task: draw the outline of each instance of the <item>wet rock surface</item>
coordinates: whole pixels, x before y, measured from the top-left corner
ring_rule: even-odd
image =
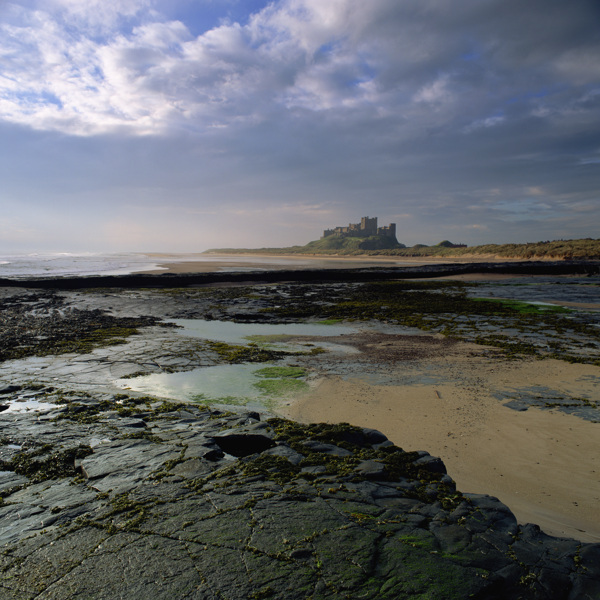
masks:
[[[304,317],[339,318],[335,304],[354,294],[356,306],[340,306],[339,314],[429,326],[435,331],[462,323],[456,316],[429,311],[416,323],[413,303],[406,309],[395,302],[400,296],[395,289],[371,306],[373,287],[362,290],[360,283],[341,282],[318,286],[281,283],[233,289],[106,289],[71,291],[0,288],[2,305],[0,375],[0,599],[88,598],[465,598],[582,599],[600,597],[600,546],[546,536],[535,525],[519,526],[508,508],[492,497],[458,493],[442,461],[423,452],[402,452],[377,431],[345,426],[308,426],[262,418],[256,413],[227,412],[118,393],[113,379],[139,373],[183,371],[224,361],[212,345],[177,335],[177,328],[165,326],[165,319],[194,318],[265,322],[296,321]],[[383,333],[364,338],[356,364],[365,369],[369,352],[377,352],[383,366],[415,356],[412,345],[393,346]],[[597,352],[596,313],[569,318],[574,346],[584,334],[589,353]],[[454,342],[448,338],[414,339],[423,355],[450,351]],[[594,418],[597,404],[585,397],[576,401]],[[472,326],[480,332],[484,317],[491,328],[495,313],[484,314]],[[435,296],[429,293],[420,304],[435,308]],[[551,390],[533,390],[547,405]],[[576,399],[559,399],[571,411]],[[505,324],[509,315],[501,313],[497,323]],[[230,346],[227,361],[239,350]]]
[[[592,599],[600,596],[600,545],[546,536],[534,525],[519,526],[509,509],[491,496],[458,493],[442,462],[424,452],[405,452],[389,443],[381,432],[344,425],[306,425],[246,412],[226,412],[138,397],[68,393],[45,389],[46,410],[0,413],[0,487],[3,499],[0,509],[0,597],[10,599],[121,598],[455,598]]]
[[[115,288],[176,287],[196,285],[260,282],[274,283],[287,281],[324,282],[373,281],[391,279],[419,279],[433,277],[443,277],[472,273],[538,275],[596,275],[600,273],[600,262],[593,260],[563,260],[555,261],[484,262],[453,264],[430,264],[417,266],[379,267],[341,269],[309,269],[275,270],[248,272],[219,272],[172,274],[139,274],[108,276],[53,277],[26,279],[0,279],[0,287],[21,286],[41,289],[70,290],[98,287]]]

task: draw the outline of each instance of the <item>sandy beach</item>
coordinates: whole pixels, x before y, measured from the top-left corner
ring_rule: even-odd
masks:
[[[146,273],[170,273],[174,274],[218,272],[224,270],[265,269],[269,270],[315,268],[323,269],[334,268],[354,268],[440,264],[490,262],[515,262],[510,259],[486,256],[480,257],[408,257],[386,256],[346,256],[324,255],[278,255],[253,253],[243,254],[202,254],[181,256],[155,253],[157,254],[146,254],[157,262],[158,269],[142,271]]]
[[[303,422],[343,422],[380,429],[397,445],[407,450],[426,450],[442,459],[462,492],[485,492],[498,498],[508,505],[522,523],[534,522],[551,535],[574,537],[586,541],[600,541],[600,459],[598,452],[600,433],[598,424],[553,410],[530,408],[523,412],[505,407],[493,394],[498,390],[522,390],[536,386],[550,387],[567,395],[590,394],[597,397],[600,384],[600,368],[588,365],[574,365],[555,360],[534,360],[510,361],[489,358],[483,347],[462,343],[441,346],[439,352],[423,351],[427,358],[422,358],[414,342],[410,353],[418,360],[390,361],[390,370],[397,371],[399,378],[414,378],[421,374],[433,373],[445,383],[416,385],[374,385],[362,378],[325,377],[319,380],[308,394],[283,408],[285,416]],[[372,360],[387,360],[375,346],[372,351]]]

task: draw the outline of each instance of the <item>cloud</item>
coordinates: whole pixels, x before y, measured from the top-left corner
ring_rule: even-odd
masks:
[[[63,21],[65,25],[70,26],[74,25],[90,34],[96,34],[104,32],[109,32],[124,21],[146,11],[151,5],[151,0],[84,0],[45,0],[43,4],[39,2],[38,6],[42,6],[44,11],[56,16],[57,20]]]
[[[0,174],[4,186],[24,206],[45,206],[52,201],[56,211],[75,201],[98,222],[126,204],[150,212],[157,221],[140,230],[140,239],[160,230],[159,207],[169,208],[182,219],[198,220],[201,227],[223,227],[215,213],[227,214],[237,229],[258,232],[265,214],[281,223],[292,222],[300,229],[355,220],[367,211],[389,222],[392,215],[410,215],[410,235],[446,227],[476,235],[469,222],[517,237],[532,222],[563,224],[570,206],[592,207],[598,201],[597,186],[600,40],[595,29],[600,10],[596,0],[530,0],[525,6],[518,0],[369,0],[194,1],[190,0],[20,0],[0,5]],[[596,221],[587,218],[581,231],[590,231]],[[175,240],[178,226],[173,216],[171,235]],[[279,239],[290,241],[289,231]]]
[[[17,10],[11,24],[1,25],[4,40],[0,47],[6,65],[0,84],[0,117],[43,130],[55,130],[77,135],[95,135],[118,130],[138,135],[159,134],[180,127],[196,129],[235,124],[241,120],[260,121],[279,111],[354,111],[372,119],[380,115],[405,115],[417,125],[432,114],[419,108],[420,103],[443,113],[436,122],[446,124],[464,120],[462,99],[470,95],[471,129],[499,124],[505,117],[491,116],[526,79],[541,88],[551,73],[560,73],[565,85],[577,86],[589,83],[600,55],[598,43],[575,43],[576,33],[590,28],[577,11],[562,11],[556,2],[533,3],[540,11],[528,10],[514,22],[515,2],[465,0],[450,7],[431,0],[397,2],[393,0],[334,0],[324,3],[313,0],[283,0],[266,6],[243,23],[228,22],[194,37],[181,21],[159,21],[160,13],[150,10],[150,1],[134,0],[90,1],[52,0],[32,10]],[[542,116],[553,95],[550,91],[529,108],[533,115]],[[137,16],[137,25],[123,29],[123,21]],[[484,93],[492,84],[497,86],[495,100]],[[469,27],[469,36],[457,35],[458,29]],[[94,26],[102,26],[103,36],[94,35]],[[410,134],[406,121],[396,120]]]

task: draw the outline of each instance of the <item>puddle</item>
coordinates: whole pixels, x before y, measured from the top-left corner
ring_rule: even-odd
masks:
[[[270,363],[284,369],[294,363],[302,362],[302,357],[291,357],[285,360],[269,363],[224,364],[199,368],[189,371],[170,373],[158,373],[132,378],[119,379],[114,383],[122,388],[146,394],[190,402],[229,405],[242,405],[257,410],[270,409],[276,402],[290,400],[307,390],[310,384],[307,375],[299,377],[275,377],[266,382],[259,372]],[[423,335],[421,330],[378,323],[363,323],[359,325],[310,323],[270,324],[178,319],[170,321],[181,327],[176,331],[179,335],[239,345],[257,343],[273,349],[288,351],[307,351],[315,347],[323,348],[331,354],[360,354],[359,350],[352,346],[331,342],[329,338],[354,334],[366,330],[379,333],[396,333],[404,335]],[[333,370],[338,374],[354,377],[358,371],[380,384],[393,383],[389,373],[383,373],[375,366],[372,370],[363,364],[353,363],[345,371],[345,360],[336,366],[330,365],[324,371]]]
[[[33,411],[36,412],[46,412],[57,409],[59,405],[52,403],[41,402],[37,400],[18,400],[10,401],[8,409],[4,410],[1,414],[17,413]]]
[[[252,385],[255,379],[254,372],[265,365],[261,363],[256,364],[244,364],[222,365],[199,368],[191,371],[171,373],[160,373],[129,379],[122,379],[118,383],[125,383],[128,388],[145,393],[182,400],[196,400],[201,401],[202,397],[211,398],[258,398],[261,394]]]
[[[181,335],[235,344],[242,344],[251,341],[265,341],[269,343],[278,342],[277,337],[281,341],[298,336],[306,336],[323,338],[356,333],[360,331],[358,327],[338,324],[304,323],[276,324],[250,323],[238,323],[227,321],[212,321],[189,319],[179,319],[170,321],[182,328],[176,331]]]
[[[300,382],[305,383],[305,377],[283,378],[274,378],[270,380],[280,384],[278,390],[283,390],[274,397],[264,391],[264,379],[258,372],[265,368],[266,363],[247,363],[245,364],[229,364],[198,368],[191,371],[175,373],[162,373],[129,379],[123,379],[116,382],[121,387],[148,394],[190,402],[197,402],[203,404],[242,405],[254,410],[264,410],[277,401],[289,399],[301,390]],[[294,386],[286,386],[285,382],[299,382]],[[277,366],[282,366],[284,362],[278,362]]]
[[[272,377],[267,385],[258,372],[270,363],[245,363],[241,364],[226,364],[198,368],[190,371],[170,373],[160,373],[128,379],[122,379],[115,381],[119,387],[157,396],[201,403],[232,405],[243,405],[249,408],[264,410],[277,401],[290,399],[308,387],[305,377]],[[251,343],[264,344],[279,350],[306,351],[316,346],[332,351],[346,354],[358,352],[355,348],[327,341],[327,338],[356,333],[363,327],[335,324],[308,323],[275,324],[247,323],[180,319],[171,321],[182,328],[176,331],[180,335],[240,345]],[[291,340],[299,336],[317,338],[309,343],[305,340]],[[286,367],[288,362],[279,360],[276,365]]]

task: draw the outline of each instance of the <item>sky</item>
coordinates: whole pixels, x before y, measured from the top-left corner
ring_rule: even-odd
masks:
[[[107,252],[118,251],[197,252],[216,247],[282,247],[318,239],[323,230],[377,215],[380,225],[396,222],[398,240],[408,246],[449,240],[467,245],[600,237],[600,3],[596,0],[73,0],[0,0],[0,252]]]

